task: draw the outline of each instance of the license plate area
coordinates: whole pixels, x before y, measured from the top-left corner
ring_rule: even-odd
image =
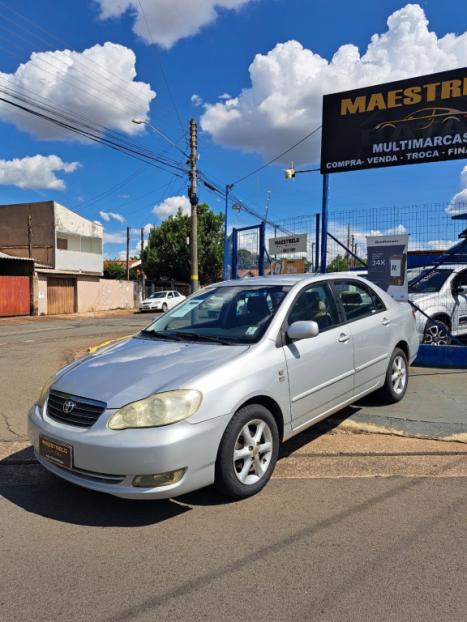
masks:
[[[72,468],[73,449],[72,446],[41,435],[39,438],[39,455],[53,463],[64,468]]]

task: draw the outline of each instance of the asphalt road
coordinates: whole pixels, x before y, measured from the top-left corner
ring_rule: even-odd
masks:
[[[0,621],[78,621],[233,620],[412,621],[461,621],[465,620],[467,540],[467,452],[464,444],[381,436],[328,434],[326,425],[304,433],[285,445],[273,479],[261,494],[243,502],[229,503],[209,488],[168,502],[130,502],[87,491],[58,480],[35,463],[25,441],[25,414],[44,380],[77,351],[114,336],[130,334],[147,324],[151,317],[135,315],[94,320],[63,319],[0,325],[0,376],[3,380],[0,406]]]
[[[68,361],[72,360],[77,351],[84,350],[91,345],[96,345],[110,338],[132,334],[144,328],[151,320],[153,314],[134,314],[95,319],[50,319],[0,323],[0,377],[2,381],[2,390],[0,398],[0,442],[26,439],[26,414],[46,380]]]
[[[33,465],[0,467],[0,560],[0,618],[5,621],[80,621],[231,620],[410,621],[465,621],[466,585],[466,530],[467,500],[465,478],[434,478],[274,479],[259,496],[241,502],[228,504],[209,489],[183,497],[177,502],[134,502],[114,499],[66,484]]]

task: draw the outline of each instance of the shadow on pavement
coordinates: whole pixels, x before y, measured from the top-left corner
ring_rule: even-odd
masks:
[[[58,521],[84,526],[105,527],[137,527],[156,524],[190,511],[190,507],[171,501],[150,501],[126,500],[82,488],[62,480],[47,471],[34,460],[30,447],[12,455],[0,462],[0,495],[9,501],[29,512]]]

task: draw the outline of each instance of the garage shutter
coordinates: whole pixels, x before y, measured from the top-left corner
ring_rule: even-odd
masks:
[[[75,310],[75,280],[68,278],[53,278],[49,277],[47,281],[47,315],[73,313]]]
[[[0,316],[30,315],[30,279],[26,276],[0,276]]]

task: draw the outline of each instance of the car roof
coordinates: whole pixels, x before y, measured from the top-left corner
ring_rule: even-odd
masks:
[[[292,286],[298,283],[314,282],[331,279],[342,278],[353,278],[357,280],[361,280],[367,284],[367,281],[354,272],[336,272],[332,273],[327,273],[323,274],[319,273],[292,274],[282,275],[272,275],[228,280],[211,285],[214,286],[237,286],[241,285],[250,286],[258,286],[277,285]]]

